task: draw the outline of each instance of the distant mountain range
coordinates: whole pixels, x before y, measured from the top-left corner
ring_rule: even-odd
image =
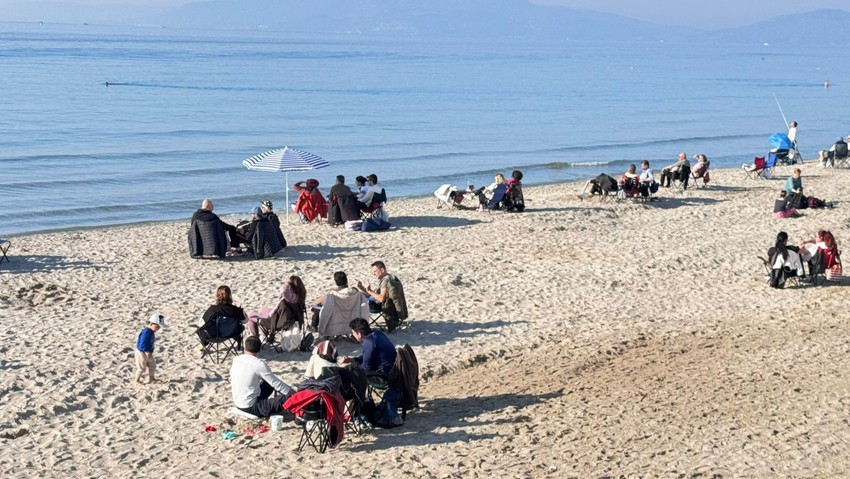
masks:
[[[663,26],[606,13],[555,6],[534,5],[524,0],[210,0],[194,2],[174,9],[117,5],[94,7],[56,1],[26,1],[0,12],[0,21],[35,21],[70,23],[160,25],[170,28],[200,28],[214,30],[253,30],[262,29],[293,32],[392,35],[468,39],[507,38],[561,41],[683,41],[822,45],[826,43],[847,43],[850,27],[850,13],[842,10],[819,10],[797,15],[778,17],[745,27],[719,30],[702,30],[677,26]]]

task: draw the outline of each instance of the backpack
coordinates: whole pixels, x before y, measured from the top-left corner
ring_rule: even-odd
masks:
[[[386,230],[390,228],[390,223],[378,217],[374,216],[362,222],[361,231],[366,232],[381,231]]]

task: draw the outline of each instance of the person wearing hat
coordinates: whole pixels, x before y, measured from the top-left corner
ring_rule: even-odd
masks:
[[[137,385],[143,384],[141,380],[143,374],[147,373],[149,378],[148,384],[157,382],[155,375],[156,365],[154,355],[155,333],[161,329],[168,329],[164,316],[160,313],[154,313],[149,318],[146,325],[140,332],[137,337],[135,354],[136,370],[134,381]]]
[[[272,223],[275,226],[279,242],[285,248],[287,244],[281,228],[281,223],[279,218],[273,210],[273,203],[269,200],[264,200],[261,204],[261,216]]]
[[[246,223],[243,221],[236,231],[239,238],[239,243],[250,246],[252,241],[253,236],[256,229],[256,225],[258,221],[266,221],[262,216],[262,212],[261,207],[253,207],[250,213],[251,214],[251,218],[250,222]]]

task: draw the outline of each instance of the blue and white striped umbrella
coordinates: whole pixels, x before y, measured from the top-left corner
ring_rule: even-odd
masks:
[[[286,220],[288,224],[290,206],[289,201],[289,191],[290,187],[288,177],[288,172],[293,171],[305,171],[323,168],[329,166],[329,162],[325,160],[317,155],[290,147],[284,147],[255,155],[244,160],[242,164],[247,168],[251,170],[275,172],[283,172],[287,175],[285,176],[286,212]]]
[[[329,166],[328,162],[317,155],[290,147],[284,147],[256,155],[246,159],[242,162],[245,167],[252,170],[277,172],[300,171],[304,171],[322,168]]]

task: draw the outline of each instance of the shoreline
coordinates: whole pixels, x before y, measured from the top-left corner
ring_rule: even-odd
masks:
[[[2,238],[6,239],[13,239],[31,235],[74,232],[79,232],[161,224],[177,224],[185,221],[180,219],[157,219],[119,223],[110,223],[93,225],[73,226],[52,229],[38,230],[9,234]],[[579,193],[582,184],[596,175],[584,179],[523,184],[525,188],[551,187],[560,185],[567,186],[574,183],[579,186],[576,193]],[[429,194],[424,194],[408,196],[403,196],[391,199],[388,209],[392,215],[392,203],[396,202],[420,200],[434,197],[433,192]],[[232,213],[222,213],[220,217],[234,220],[247,219],[242,214]],[[732,167],[724,168],[712,168],[711,171],[738,171],[741,169]],[[804,160],[800,165],[804,165],[816,163],[817,159]],[[191,216],[194,210],[187,213],[185,223]],[[610,175],[617,180],[621,173]],[[203,198],[197,200],[199,206]],[[463,186],[460,182],[457,186],[462,188]],[[660,176],[657,171],[654,176]],[[210,198],[215,202],[216,198]],[[600,170],[597,174],[604,172]]]
[[[353,234],[323,225],[293,224],[285,231],[291,246],[284,257],[266,260],[192,260],[188,255],[184,230],[169,222],[25,236],[10,249],[11,263],[0,264],[0,337],[4,338],[0,390],[8,391],[0,411],[10,421],[0,425],[0,475],[127,476],[144,467],[145,475],[239,477],[242,467],[264,474],[286,468],[295,476],[339,476],[354,462],[380,475],[403,469],[415,477],[492,477],[497,471],[523,477],[696,474],[840,476],[850,468],[844,449],[850,362],[845,354],[850,328],[845,282],[840,286],[769,289],[759,260],[782,228],[794,243],[821,228],[831,229],[841,248],[850,242],[848,170],[824,170],[802,165],[806,192],[836,202],[836,209],[808,210],[799,219],[772,218],[773,199],[791,168],[779,167],[776,181],[747,180],[739,169],[713,169],[709,188],[665,193],[666,200],[654,203],[579,201],[571,182],[524,188],[530,208],[522,214],[436,208],[436,197],[399,201],[389,209],[396,227],[386,232]],[[403,281],[412,325],[389,336],[398,345],[411,344],[420,363],[420,410],[412,412],[402,428],[346,436],[339,448],[327,454],[289,453],[301,432],[288,425],[281,433],[245,436],[246,424],[230,420],[229,361],[217,366],[198,359],[193,324],[210,304],[218,284],[230,285],[236,302],[249,310],[267,306],[277,297],[283,279],[294,273],[304,278],[310,300],[330,288],[332,271],[347,271],[350,281],[369,281],[369,263],[380,258]],[[152,310],[163,312],[172,328],[157,337],[158,385],[132,388],[132,339]],[[265,350],[260,355],[285,382],[297,385],[309,355]],[[241,432],[233,443],[203,431],[206,424]],[[341,355],[355,352],[358,347],[341,342]],[[309,459],[310,471],[298,469]]]

